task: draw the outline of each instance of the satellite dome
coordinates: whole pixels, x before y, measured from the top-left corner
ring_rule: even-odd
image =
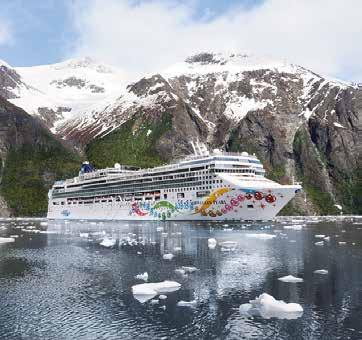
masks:
[[[248,153],[244,151],[244,152],[241,153],[242,156],[249,156],[249,154]]]
[[[115,163],[114,166],[114,168],[119,169],[121,168],[121,165],[119,163]]]

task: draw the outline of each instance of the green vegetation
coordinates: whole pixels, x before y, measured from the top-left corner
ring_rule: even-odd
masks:
[[[52,137],[45,133],[41,136],[43,140],[36,145],[24,145],[20,147],[13,147],[9,152],[6,159],[3,171],[1,187],[1,193],[5,199],[8,205],[16,216],[44,216],[47,210],[47,194],[49,187],[53,184],[54,180],[71,177],[77,174],[81,160]]]
[[[163,114],[161,118],[156,121],[150,122],[151,121],[143,122],[136,118],[131,119],[114,131],[102,138],[98,138],[92,141],[88,146],[86,152],[88,159],[98,168],[102,168],[112,166],[116,163],[141,167],[151,167],[163,164],[166,160],[159,153],[156,149],[156,144],[164,133],[170,130],[172,126],[171,116],[168,114]]]
[[[305,214],[305,212],[296,205],[293,200],[291,201],[289,201],[282,209],[279,213],[278,215],[281,216],[300,216]]]
[[[303,152],[303,148],[307,147],[310,142],[308,138],[307,132],[305,129],[301,129],[296,132],[294,139],[293,145],[294,153],[296,156],[297,174],[298,180],[303,183],[303,189],[306,193],[308,198],[312,201],[313,204],[318,210],[321,215],[329,215],[338,214],[339,210],[334,206],[335,202],[332,197],[330,193],[323,191],[319,186],[318,188],[318,183],[314,177],[314,171],[318,171],[316,168],[311,174],[305,173],[305,169],[307,169],[308,164],[304,166],[299,158]],[[310,161],[321,165],[319,166],[325,167],[326,165],[317,149],[312,148],[308,156]]]
[[[268,172],[267,171],[266,177],[274,181],[280,182],[286,175],[286,172],[284,166],[280,165],[272,167]]]

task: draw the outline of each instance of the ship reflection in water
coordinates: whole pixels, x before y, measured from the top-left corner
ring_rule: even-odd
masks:
[[[296,221],[262,224],[234,224],[133,222],[50,221],[48,226],[39,220],[0,220],[0,337],[12,339],[83,339],[266,339],[362,339],[362,270],[362,220],[356,220],[312,222]],[[252,305],[253,313],[245,313],[240,306],[256,298],[264,292],[278,300],[301,305],[303,312],[290,313],[262,305],[259,300]],[[171,292],[158,292],[153,296],[140,299],[132,294],[132,285],[161,282],[165,280],[180,283],[181,287]],[[303,282],[284,282],[278,279],[287,275],[302,278]]]

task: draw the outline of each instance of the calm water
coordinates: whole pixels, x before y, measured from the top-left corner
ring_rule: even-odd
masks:
[[[49,222],[48,228],[34,220],[0,221],[0,237],[18,236],[14,243],[0,244],[0,339],[362,339],[362,220],[350,221],[333,221],[306,223],[300,230],[284,229],[293,223],[242,224],[152,223],[96,222]],[[305,310],[302,316],[291,320],[241,315],[239,306],[264,292],[270,294],[277,299],[301,304]],[[167,299],[141,303],[132,296],[132,285],[143,283],[134,276],[148,271],[150,282],[172,280],[181,283],[181,290],[167,294]],[[115,248],[105,248],[98,244],[106,234],[117,241]],[[283,283],[278,278],[289,274],[303,278],[303,283]],[[199,271],[183,275],[174,270],[184,266],[195,266]],[[318,233],[331,237],[323,246],[315,245]],[[180,300],[197,302],[193,307],[177,307]],[[215,238],[218,243],[215,249],[208,248],[208,238]],[[259,233],[277,235],[270,239],[262,239],[254,235]],[[328,275],[313,274],[316,269],[328,269]],[[162,258],[167,252],[176,256],[170,262]],[[47,228],[49,233],[36,232]],[[235,241],[235,245],[229,243],[222,245],[226,241]]]

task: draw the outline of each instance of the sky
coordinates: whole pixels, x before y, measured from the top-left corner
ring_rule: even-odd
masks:
[[[88,56],[105,63],[117,66],[128,72],[141,74],[156,72],[184,59],[188,56],[202,51],[251,53],[257,55],[283,59],[307,67],[318,73],[341,79],[362,82],[362,0],[176,0],[0,0],[0,58],[13,66],[28,66],[55,63],[74,57]]]

